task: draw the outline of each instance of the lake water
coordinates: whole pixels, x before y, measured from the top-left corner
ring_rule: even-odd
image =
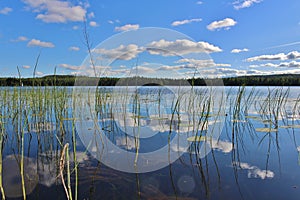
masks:
[[[123,87],[115,88],[111,87],[95,88],[82,87],[78,88],[0,88],[0,102],[1,110],[0,117],[2,169],[2,183],[6,199],[23,199],[24,191],[29,199],[67,199],[67,194],[76,199],[298,199],[300,195],[300,114],[299,103],[300,87],[231,87],[210,89],[203,87],[187,88],[163,87]],[[63,184],[68,185],[68,166],[70,170],[70,193],[65,191]],[[69,144],[69,162],[63,149],[65,144]],[[24,171],[23,179],[25,191],[22,187],[22,177],[20,171]]]

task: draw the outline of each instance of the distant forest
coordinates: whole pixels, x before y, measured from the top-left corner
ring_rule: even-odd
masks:
[[[200,78],[184,80],[172,79],[162,79],[139,77],[126,78],[120,80],[119,78],[103,77],[99,78],[95,77],[76,76],[64,75],[51,75],[47,76],[34,78],[15,78],[11,77],[5,78],[0,78],[0,86],[63,86],[72,86],[76,85],[87,86],[101,86],[130,85],[150,85],[148,86],[157,85],[187,85],[187,83],[197,86],[201,86],[205,85],[210,84],[211,79],[204,79]],[[243,86],[241,85],[250,86],[300,86],[300,74],[285,74],[283,75],[267,75],[269,76],[261,75],[250,76],[228,77],[222,79],[225,86]]]

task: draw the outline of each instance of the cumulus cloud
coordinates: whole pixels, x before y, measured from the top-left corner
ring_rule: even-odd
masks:
[[[286,55],[287,59],[296,59],[300,58],[300,52],[296,51],[291,51],[293,52],[290,52]]]
[[[115,27],[115,31],[124,31],[135,30],[139,29],[139,25],[137,24],[126,24],[126,25],[118,27]]]
[[[241,49],[234,49],[230,52],[232,53],[236,53],[245,52],[249,51],[249,49],[245,48]]]
[[[287,54],[282,53],[270,55],[262,55],[248,58],[248,59],[245,60],[249,62],[257,61],[261,61],[276,60],[290,60],[299,59],[300,57],[300,52],[296,51],[292,51]]]
[[[44,73],[39,71],[36,71],[35,75],[40,76],[44,75]]]
[[[96,23],[98,22],[92,21],[90,21],[89,24],[91,27],[95,27],[100,26]]]
[[[278,67],[278,65],[273,63],[264,63],[266,64],[256,65],[252,65],[258,67],[260,66],[261,67]],[[250,66],[252,66],[251,64]]]
[[[93,52],[101,55],[101,57],[105,58],[123,60],[130,60],[136,57],[139,53],[143,51],[143,49],[134,44],[130,44],[126,46],[125,45],[121,45],[118,47],[114,49],[97,49],[93,50]]]
[[[283,53],[278,53],[280,54],[268,55],[262,55],[248,58],[248,59],[245,60],[249,62],[257,61],[272,60],[285,60],[286,58],[285,54]]]
[[[232,68],[228,68],[218,67],[216,68],[209,68],[211,69],[205,68],[199,68],[197,72],[198,73],[192,72],[187,72],[186,74],[187,76],[192,75],[208,78],[225,77],[230,77],[244,75],[246,74],[246,70],[240,70]]]
[[[213,45],[206,42],[196,42],[185,39],[182,39],[174,41],[167,41],[163,39],[158,41],[154,41],[147,45],[147,49],[150,54],[158,55],[160,54],[164,56],[168,56],[183,55],[193,53],[206,53],[221,52],[222,50],[218,47]]]
[[[252,68],[257,68],[261,66],[259,65],[250,65],[247,67]]]
[[[175,21],[170,25],[174,26],[178,26],[191,23],[194,22],[199,22],[203,20],[200,18],[196,18],[194,19],[187,19],[180,21]]]
[[[138,75],[150,75],[157,74],[155,70],[156,69],[151,68],[153,67],[143,66],[136,66],[138,67],[134,67],[130,70],[130,74],[131,72],[132,76],[136,76],[137,75],[136,72],[138,72]]]
[[[79,51],[80,49],[80,48],[76,46],[73,46],[69,47],[69,50],[72,51]]]
[[[21,42],[28,41],[28,38],[24,36],[20,36],[16,39],[12,40],[14,42]]]
[[[207,28],[208,30],[213,31],[217,29],[223,29],[227,30],[231,28],[230,27],[234,26],[238,23],[236,21],[230,18],[226,18],[224,19],[219,21],[215,21],[208,25]]]
[[[23,65],[22,68],[27,69],[32,68],[28,65]]]
[[[258,70],[252,69],[249,70],[245,72],[247,73],[245,74],[250,75],[266,75],[269,73],[266,74],[266,72],[263,72]]]
[[[50,42],[45,42],[35,39],[33,39],[29,41],[27,45],[29,47],[39,46],[40,47],[53,48],[54,46],[55,45]]]
[[[294,68],[300,68],[300,62],[293,61],[291,62],[284,62],[279,64],[278,67]]]
[[[268,178],[270,179],[274,177],[275,175],[273,171],[269,170],[262,170],[256,166],[251,166],[250,164],[241,162],[234,162],[233,165],[238,167],[243,170],[247,170],[248,172],[248,178],[257,178],[264,179]]]
[[[66,64],[59,64],[58,66],[62,68],[70,70],[75,71],[83,69],[83,67],[81,66],[77,66]]]
[[[94,12],[91,12],[88,14],[88,18],[95,18],[95,16]]]
[[[199,5],[203,4],[203,2],[201,1],[197,1],[196,4]]]
[[[92,66],[93,65],[87,66],[80,66],[65,64],[60,64],[59,67],[69,70],[71,75],[90,76],[108,76],[121,75],[119,74],[112,70],[110,66],[102,66],[98,65]]]
[[[228,64],[216,63],[211,59],[207,60],[202,60],[192,59],[185,58],[181,59],[175,62],[180,63],[188,63],[195,67],[229,67],[232,65]]]
[[[10,13],[11,11],[12,13],[12,8],[6,7],[0,10],[0,14],[2,14],[6,15]]]
[[[216,73],[220,75],[221,74],[226,76],[227,74],[227,76],[230,75],[242,75],[246,74],[246,71],[245,70],[241,70],[230,68],[217,68],[216,71]]]
[[[262,0],[244,0],[243,2],[237,1],[233,3],[235,9],[237,10],[245,8],[251,7],[253,4],[262,2]]]
[[[185,68],[184,67],[183,65],[179,65],[175,66],[177,65],[174,66],[164,65],[160,67],[156,70],[159,71],[161,70],[162,71],[177,70]]]
[[[198,68],[198,69],[197,73],[193,72],[186,72],[186,76],[193,75],[197,76],[199,75],[202,77],[212,78],[221,77],[232,77],[239,76],[258,75],[266,75],[285,74],[299,74],[300,72],[300,66],[295,68],[295,65],[292,69],[292,67],[287,70],[288,69],[282,70],[284,69],[280,70],[278,69],[282,69],[279,67],[277,68],[278,70],[260,70],[252,69],[246,70],[231,68],[224,67],[210,68],[211,69],[205,68]],[[260,67],[260,65],[256,66],[254,67]]]
[[[107,22],[110,24],[120,23],[120,20],[116,19],[117,20],[108,20]]]
[[[86,15],[86,8],[85,8],[81,5],[73,6],[70,2],[66,1],[56,0],[47,0],[49,1],[41,0],[23,0],[23,2],[27,4],[35,13],[38,13],[35,19],[39,19],[47,23],[65,23],[69,21],[75,22],[82,21],[83,21]]]
[[[74,30],[78,30],[79,28],[79,26],[76,26],[76,25],[71,28]]]

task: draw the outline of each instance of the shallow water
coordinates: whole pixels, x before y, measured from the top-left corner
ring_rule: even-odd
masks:
[[[71,183],[73,199],[77,190],[78,199],[284,199],[297,199],[300,195],[300,129],[298,97],[300,93],[300,87],[281,88],[275,87],[246,87],[244,92],[239,87],[225,88],[224,99],[217,101],[208,109],[207,98],[202,98],[208,91],[201,87],[195,88],[196,93],[188,93],[176,101],[183,92],[170,88],[163,91],[156,87],[146,87],[128,91],[118,90],[108,87],[101,90],[97,98],[87,99],[94,96],[95,88],[81,88],[76,92],[71,88],[40,88],[40,90],[29,88],[1,88],[1,114],[3,182],[4,190],[7,198],[22,198],[21,177],[17,169],[21,160],[20,154],[23,147],[26,195],[30,199],[67,199],[62,183],[59,164],[64,144],[70,143],[70,153]],[[20,145],[22,132],[24,136],[24,146]],[[217,128],[221,128],[220,135],[214,135]],[[74,166],[78,167],[78,174],[75,176]],[[165,148],[162,154],[153,153]],[[115,148],[106,146],[109,141]],[[64,180],[67,181],[66,173],[64,169]],[[79,185],[76,190],[76,179]],[[241,97],[238,102],[239,93]]]

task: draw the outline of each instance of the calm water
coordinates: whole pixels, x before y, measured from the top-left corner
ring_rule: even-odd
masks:
[[[8,199],[23,199],[22,194],[20,168],[22,149],[24,157],[25,188],[28,199],[67,199],[60,174],[63,144],[69,143],[72,195],[74,200],[76,191],[79,199],[298,199],[300,195],[300,138],[299,103],[300,88],[252,87],[241,88],[235,87],[225,88],[225,93],[218,89],[211,100],[210,90],[199,87],[192,93],[188,90],[178,91],[173,88],[148,87],[128,90],[118,90],[109,87],[102,88],[95,99],[95,88],[80,88],[75,92],[70,88],[42,88],[38,89],[24,88],[1,88],[1,112],[2,156],[2,176],[4,191]],[[66,165],[63,171],[64,179],[67,185]],[[106,143],[111,143],[115,148],[110,148]],[[24,136],[24,146],[22,142],[22,132]],[[158,153],[163,147],[165,151]],[[77,166],[78,171],[73,170]]]

